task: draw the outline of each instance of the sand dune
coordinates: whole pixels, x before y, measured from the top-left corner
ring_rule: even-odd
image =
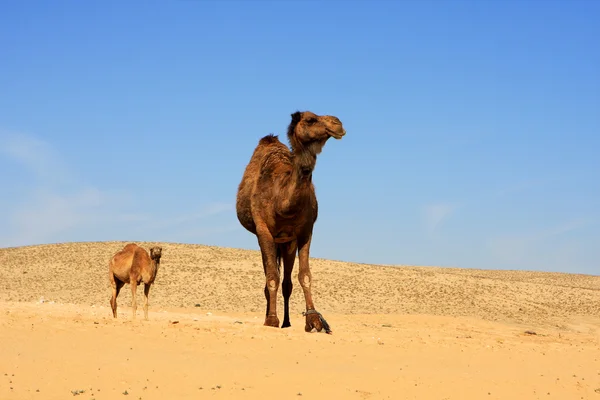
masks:
[[[138,307],[138,321],[131,321],[130,290],[126,285],[119,297],[119,319],[112,319],[109,303],[108,260],[125,242],[72,243],[0,249],[0,399],[84,397],[106,399],[129,395],[143,399],[220,397],[225,398],[262,398],[269,390],[281,398],[321,398],[334,395],[343,398],[512,399],[517,398],[600,399],[600,276],[514,271],[497,271],[405,266],[380,266],[311,259],[314,303],[332,325],[333,335],[303,333],[304,300],[294,272],[295,287],[291,299],[292,327],[284,330],[264,327],[264,279],[259,252],[206,246],[163,243],[139,243],[145,247],[157,244],[163,247],[162,264],[150,295],[150,321],[142,321],[143,313]],[[280,320],[283,308],[279,298]]]

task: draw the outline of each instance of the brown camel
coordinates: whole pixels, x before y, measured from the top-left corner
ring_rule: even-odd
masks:
[[[135,319],[137,310],[136,295],[137,285],[144,281],[144,315],[146,320],[148,320],[148,296],[151,286],[155,279],[160,264],[160,260],[162,253],[162,247],[154,247],[150,248],[150,254],[143,248],[133,243],[129,243],[112,257],[109,263],[109,278],[112,288],[112,296],[110,302],[112,309],[114,318],[117,318],[117,297],[121,289],[125,283],[130,283],[132,291],[132,303],[133,319]]]
[[[241,182],[238,187],[236,207],[238,219],[243,227],[257,236],[261,252],[266,281],[264,291],[267,302],[264,326],[279,327],[279,321],[276,308],[277,303],[276,298],[280,282],[281,259],[283,259],[284,273],[282,284],[282,292],[284,300],[284,318],[282,328],[291,326],[289,318],[289,300],[293,286],[291,276],[297,252],[299,257],[299,270],[298,279],[304,293],[306,306],[305,319],[305,331],[310,332],[314,329],[331,333],[329,325],[320,313],[315,310],[311,292],[311,274],[309,266],[309,252],[314,224],[317,219],[318,205],[312,180],[312,173],[315,167],[317,156],[329,138],[341,139],[346,132],[338,118],[334,116],[320,116],[306,110],[305,112],[293,112],[287,134],[291,151],[274,135],[267,135],[260,140],[246,168]]]

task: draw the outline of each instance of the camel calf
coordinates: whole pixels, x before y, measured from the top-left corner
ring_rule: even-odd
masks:
[[[160,264],[160,260],[162,253],[162,247],[154,247],[150,248],[150,254],[143,248],[133,243],[129,243],[112,257],[109,263],[109,278],[112,288],[112,296],[110,302],[112,309],[114,318],[117,318],[117,297],[121,289],[125,283],[130,283],[132,291],[132,301],[133,319],[135,319],[137,310],[136,295],[137,285],[144,281],[144,315],[146,320],[148,320],[148,296],[150,288],[155,279]]]

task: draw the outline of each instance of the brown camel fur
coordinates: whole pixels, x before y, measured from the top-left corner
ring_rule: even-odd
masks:
[[[112,257],[109,263],[109,278],[112,288],[112,296],[110,302],[112,309],[114,318],[117,318],[117,297],[122,287],[127,283],[131,284],[132,294],[132,305],[133,319],[135,319],[137,310],[136,295],[137,286],[143,281],[144,283],[144,317],[148,321],[148,296],[150,288],[156,277],[157,272],[159,268],[162,251],[162,247],[151,247],[149,256],[145,249],[133,243],[129,243]]]
[[[289,318],[289,300],[293,286],[291,276],[297,252],[299,257],[299,270],[298,279],[304,293],[306,306],[305,318],[305,331],[310,332],[314,329],[331,333],[329,326],[320,313],[315,310],[311,292],[311,281],[312,277],[309,266],[309,252],[314,224],[317,219],[318,205],[312,180],[312,175],[318,155],[329,138],[341,139],[346,132],[338,118],[334,116],[322,116],[306,111],[293,113],[287,133],[291,151],[274,135],[267,135],[260,140],[246,168],[241,182],[238,187],[236,207],[238,219],[243,227],[257,236],[261,252],[266,281],[264,291],[267,302],[264,326],[279,327],[279,321],[276,308],[277,303],[276,298],[280,282],[281,259],[283,259],[284,273],[282,284],[282,292],[284,300],[284,317],[282,328],[291,326]]]

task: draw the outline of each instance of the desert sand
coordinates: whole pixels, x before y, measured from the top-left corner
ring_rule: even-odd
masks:
[[[143,321],[142,296],[138,296],[137,320],[132,322],[130,285],[124,287],[118,299],[118,318],[113,320],[109,303],[108,260],[125,242],[73,243],[0,249],[0,399],[110,399],[119,398],[152,399],[225,398],[256,399],[273,396],[284,399],[600,399],[600,276],[555,273],[404,266],[380,266],[311,259],[314,303],[330,324],[334,334],[304,333],[304,299],[294,271],[294,289],[291,299],[291,328],[279,329],[262,326],[265,308],[263,271],[259,252],[206,246],[163,243],[138,243],[147,248],[153,245],[163,246],[162,264],[150,293],[149,321]],[[279,292],[279,316],[282,321],[283,303]]]

